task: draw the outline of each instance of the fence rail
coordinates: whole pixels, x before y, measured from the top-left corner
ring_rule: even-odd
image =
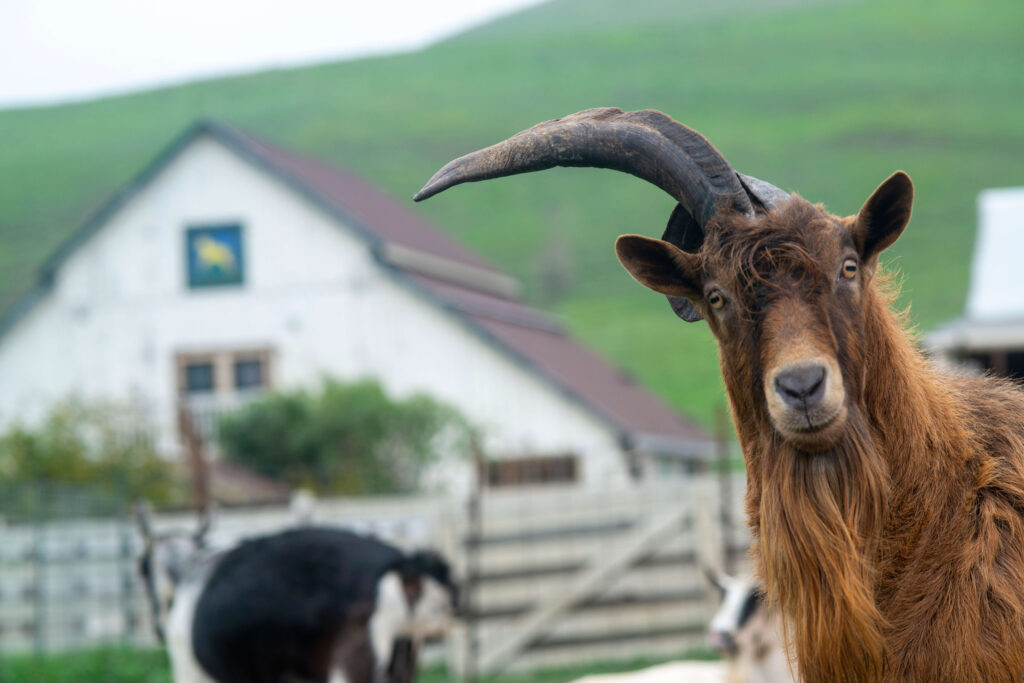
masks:
[[[456,652],[452,659],[466,678],[486,677],[504,670],[522,670],[575,663],[597,656],[603,658],[675,655],[703,643],[706,625],[715,607],[702,575],[701,563],[720,565],[723,552],[741,553],[750,539],[741,531],[701,533],[700,516],[711,516],[710,527],[718,527],[718,479],[697,477],[670,485],[615,491],[585,491],[485,492],[476,507],[478,518],[466,518],[459,540],[471,590],[468,621],[451,638]],[[726,536],[739,539],[736,547],[722,549],[719,540]]]
[[[526,491],[488,491],[474,504],[437,497],[382,497],[317,501],[314,522],[345,527],[387,539],[405,547],[436,547],[450,558],[468,593],[467,617],[455,626],[444,650],[439,645],[428,659],[446,655],[453,670],[475,678],[505,669],[522,669],[620,657],[675,655],[702,642],[705,626],[715,606],[700,571],[700,562],[720,564],[723,551],[740,557],[749,540],[744,529],[720,529],[717,479],[699,476],[672,485],[610,491],[585,491],[564,487]],[[109,643],[154,644],[149,611],[135,567],[142,543],[128,515],[0,522],[0,652],[60,650]],[[210,539],[214,546],[227,546],[242,538],[281,529],[295,523],[288,507],[220,510],[216,515]],[[197,520],[190,513],[156,515],[156,530],[192,528]],[[742,479],[736,478],[730,518],[741,520]],[[721,548],[722,538],[733,539],[730,549]]]

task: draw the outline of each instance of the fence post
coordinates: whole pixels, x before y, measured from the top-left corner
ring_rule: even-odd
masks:
[[[202,515],[209,511],[211,502],[208,464],[205,455],[205,446],[203,437],[198,428],[191,409],[183,399],[178,404],[179,433],[184,437],[192,479],[196,510]]]
[[[480,568],[480,551],[482,536],[482,498],[486,464],[477,436],[472,434],[470,446],[473,460],[473,469],[472,486],[467,503],[468,525],[468,537],[465,541],[467,557],[467,567],[463,607],[466,624],[466,649],[463,678],[471,683],[477,679],[477,668],[479,660],[479,635],[477,625],[476,602],[476,594]]]
[[[50,502],[46,482],[39,481],[35,486],[37,501],[35,518],[32,560],[33,573],[33,649],[38,654],[42,654],[46,647],[46,605],[45,598],[46,582],[45,533]]]
[[[725,408],[720,404],[715,413],[716,446],[719,474],[719,499],[721,534],[723,549],[723,568],[726,573],[732,574],[734,569],[733,554],[732,511],[732,476],[728,442],[728,420]]]
[[[122,639],[125,643],[134,642],[137,629],[134,607],[134,572],[133,533],[130,512],[127,516],[123,514],[117,517],[120,540],[119,548],[120,552],[119,564],[121,571],[121,583],[120,598],[124,629]]]

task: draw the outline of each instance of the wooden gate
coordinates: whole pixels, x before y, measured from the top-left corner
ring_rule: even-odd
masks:
[[[452,658],[464,677],[484,677],[506,669],[518,670],[611,659],[677,656],[702,645],[717,596],[711,596],[701,570],[701,560],[720,565],[720,526],[700,521],[717,515],[717,490],[714,480],[701,478],[674,485],[602,492],[555,490],[524,492],[485,492],[474,531],[471,517],[462,538],[465,549],[469,618],[451,641],[458,650]],[[746,535],[733,529],[731,553],[741,557],[749,539]]]

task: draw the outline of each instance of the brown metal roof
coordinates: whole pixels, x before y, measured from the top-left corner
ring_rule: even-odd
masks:
[[[489,269],[494,268],[477,255],[468,251],[450,239],[434,226],[352,173],[301,155],[232,128],[230,131],[268,163],[275,166],[301,182],[310,190],[335,205],[338,210],[350,216],[381,239],[472,266]]]

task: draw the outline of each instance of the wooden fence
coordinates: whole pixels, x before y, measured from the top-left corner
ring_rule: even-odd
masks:
[[[316,501],[314,522],[342,526],[385,538],[404,547],[436,547],[450,558],[465,587],[468,616],[456,625],[443,650],[439,645],[429,658],[446,656],[451,667],[467,677],[484,678],[498,671],[642,656],[674,656],[702,643],[715,600],[701,575],[700,561],[722,565],[722,538],[731,538],[731,557],[741,559],[749,538],[741,528],[724,533],[719,522],[718,479],[697,476],[674,484],[613,491],[582,491],[565,488],[485,492],[475,505],[434,497],[369,498]],[[134,565],[142,543],[129,518],[91,518],[0,526],[0,652],[65,649],[115,642],[154,644],[148,610]],[[241,538],[293,525],[293,512],[281,507],[218,511],[210,538],[214,546],[226,546]],[[196,523],[192,514],[157,515],[156,529],[189,529]],[[732,484],[731,519],[741,521],[742,480]]]
[[[121,519],[93,519],[53,524],[11,525],[0,530],[0,651],[49,650],[74,648],[104,642],[128,640],[138,629],[133,530]]]
[[[0,653],[32,651],[44,652],[118,643],[155,645],[150,613],[136,567],[142,543],[130,516],[71,519],[38,519],[32,522],[0,523]],[[405,547],[438,547],[438,531],[447,523],[446,511],[452,509],[447,500],[421,497],[319,501],[315,508],[315,521],[349,528],[388,539]],[[243,538],[282,529],[295,523],[293,513],[286,507],[224,510],[217,512],[210,538],[213,547],[226,547]],[[196,518],[190,513],[156,515],[154,521],[156,530],[195,528]]]
[[[705,642],[706,626],[716,606],[717,596],[710,592],[700,565],[723,566],[723,538],[733,538],[728,554],[742,562],[750,537],[740,528],[723,535],[719,519],[717,479],[695,478],[684,482],[619,491],[540,491],[505,494],[486,492],[479,501],[477,521],[467,514],[461,540],[469,614],[450,639],[453,650],[450,662],[467,678],[485,678],[506,669],[519,670],[622,658],[676,656]],[[741,519],[739,499],[731,501],[731,519]]]

